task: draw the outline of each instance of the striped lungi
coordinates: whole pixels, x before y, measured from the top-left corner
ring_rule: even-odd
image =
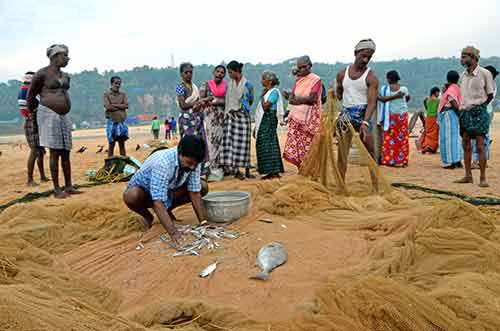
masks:
[[[30,148],[36,148],[40,147],[39,132],[36,116],[33,115],[29,115],[31,116],[25,119],[24,129],[27,142]]]
[[[51,109],[40,104],[37,111],[37,120],[39,129],[40,145],[52,149],[67,150],[71,150],[72,146],[72,122],[68,115],[61,115],[52,110]]]
[[[237,111],[227,116],[224,127],[224,131],[223,144],[220,156],[220,165],[234,168],[239,167],[250,167],[251,124],[249,112],[245,111]]]
[[[450,165],[459,162],[463,160],[463,153],[462,140],[460,134],[460,130],[459,117],[452,108],[445,108],[438,114],[439,128],[439,145],[441,160],[444,165]]]

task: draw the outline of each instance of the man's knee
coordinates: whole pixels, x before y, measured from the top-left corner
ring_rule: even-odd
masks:
[[[123,200],[126,205],[130,207],[132,205],[136,205],[140,199],[140,195],[139,188],[135,187],[129,187],[131,188],[127,188],[123,194]]]

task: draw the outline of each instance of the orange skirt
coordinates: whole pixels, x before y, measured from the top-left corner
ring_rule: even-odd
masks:
[[[425,129],[421,139],[420,148],[423,152],[425,150],[433,153],[437,152],[439,144],[439,125],[437,122],[437,116],[427,116],[425,122]]]

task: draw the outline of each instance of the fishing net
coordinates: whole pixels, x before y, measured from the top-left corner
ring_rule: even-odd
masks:
[[[104,184],[105,183],[114,183],[124,181],[128,181],[133,175],[140,167],[141,163],[132,157],[126,156],[115,156],[105,159],[105,163],[103,167],[96,172],[96,173],[89,176],[90,181]]]
[[[320,130],[313,140],[311,147],[299,171],[300,174],[320,183],[325,187],[340,194],[349,195],[356,195],[371,192],[386,193],[391,190],[390,186],[381,174],[377,163],[373,158],[348,119],[338,117],[338,102],[331,88],[328,93],[328,98],[325,111],[323,111]]]

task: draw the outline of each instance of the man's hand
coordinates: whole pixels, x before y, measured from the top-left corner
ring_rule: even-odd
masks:
[[[179,248],[182,237],[182,233],[178,231],[175,229],[173,233],[169,233],[170,237],[171,237],[172,241],[175,245],[177,248],[178,246]]]
[[[369,136],[369,130],[367,125],[365,124],[367,123],[362,123],[361,127],[360,128],[360,137],[362,141],[366,144],[367,144]]]

